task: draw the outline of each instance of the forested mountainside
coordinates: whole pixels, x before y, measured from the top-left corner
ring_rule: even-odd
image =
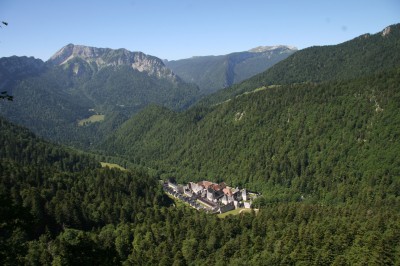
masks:
[[[109,133],[109,129],[119,125],[123,121],[149,104],[159,104],[175,110],[180,110],[186,108],[193,103],[199,95],[199,91],[196,86],[185,83],[169,69],[164,64],[160,59],[137,52],[131,52],[124,49],[114,50],[110,49],[89,47],[70,44],[63,48],[45,63],[38,59],[22,57],[0,58],[0,76],[4,78],[0,86],[1,91],[5,90],[14,97],[14,102],[0,101],[0,113],[12,121],[29,128],[41,136],[60,142],[85,147],[96,141],[100,137]],[[94,115],[101,115],[106,125],[98,125],[89,121],[84,127],[79,126],[79,122],[89,118]]]
[[[177,113],[158,107],[150,107],[124,124],[101,146],[111,154],[125,156],[134,162],[158,169],[161,176],[175,176],[182,180],[195,179],[223,180],[238,186],[245,184],[249,189],[262,191],[271,201],[280,200],[295,200],[303,196],[307,199],[332,203],[343,203],[350,201],[373,204],[381,201],[399,206],[400,169],[396,159],[400,146],[397,136],[400,132],[400,117],[398,111],[400,100],[400,83],[399,68],[394,70],[348,81],[331,81],[319,84],[284,85],[272,88],[266,88],[253,93],[249,93],[212,107],[198,107],[183,113]]]
[[[36,59],[32,57],[23,57],[11,56],[13,57],[3,58],[0,59],[0,87],[2,91],[15,85],[14,83],[21,79],[28,78],[26,77],[37,75],[40,71],[44,69],[45,65],[43,61],[39,59]]]
[[[154,208],[158,206],[169,205],[169,200],[163,193],[156,180],[148,177],[144,173],[132,171],[122,171],[100,168],[100,164],[89,157],[39,139],[27,130],[14,125],[1,118],[0,123],[0,198],[0,264],[5,265],[38,264],[44,265],[58,262],[64,264],[69,260],[63,256],[85,263],[89,261],[110,264],[113,258],[108,258],[107,249],[91,250],[92,239],[88,237],[90,230],[98,229],[107,225],[111,226],[133,221],[148,208]],[[49,245],[49,240],[54,250],[44,249],[44,245]],[[87,252],[84,256],[73,253]],[[83,244],[80,248],[76,243]],[[85,249],[78,252],[79,248]]]
[[[353,39],[338,45],[310,47],[299,51],[286,59],[278,63],[266,71],[251,78],[243,82],[209,96],[204,102],[210,104],[214,104],[228,99],[245,92],[251,91],[262,86],[273,85],[278,85],[309,82],[319,82],[331,80],[342,80],[351,79],[390,69],[397,66],[400,59],[400,24],[389,26],[380,32],[375,34],[365,34]]]
[[[198,105],[182,112],[152,104],[126,121],[133,110],[125,106],[109,107],[118,102],[102,89],[122,81],[140,82],[129,75],[142,76],[144,84],[154,84],[144,76],[161,74],[162,62],[146,73],[147,63],[126,66],[133,55],[124,50],[111,51],[94,48],[67,46],[45,64],[30,58],[15,58],[1,59],[1,66],[9,64],[3,60],[18,62],[18,77],[6,80],[15,93],[22,87],[20,97],[31,104],[30,114],[19,111],[17,98],[12,102],[0,101],[1,112],[8,110],[10,117],[26,115],[45,132],[71,142],[73,134],[78,142],[92,132],[105,131],[86,141],[107,139],[95,147],[102,156],[127,161],[142,168],[123,170],[101,168],[97,159],[76,150],[56,145],[37,137],[29,130],[15,125],[4,118],[0,119],[0,265],[312,265],[396,265],[400,263],[400,167],[398,156],[400,149],[400,60],[395,60],[398,56],[399,25],[394,25],[375,35],[363,36],[338,46],[311,48],[300,51],[258,76],[226,90],[226,94],[218,94]],[[223,181],[233,186],[243,186],[262,194],[252,204],[259,210],[223,218],[197,211],[177,201],[173,201],[163,193],[159,179],[173,177],[182,182],[200,180]],[[94,112],[103,113],[112,119],[71,129],[76,115],[85,118],[90,112],[87,103],[96,103]],[[328,60],[326,71],[318,67],[320,58]],[[36,65],[35,70],[23,71],[31,63]],[[68,122],[71,128],[53,127]],[[304,56],[304,51],[317,54]],[[83,98],[70,97],[82,93]],[[45,116],[56,123],[46,122]]]
[[[349,46],[346,53],[350,55],[357,54],[360,41],[374,53],[382,52],[380,59],[371,56],[370,61],[354,56],[354,60],[346,62],[343,67],[336,61],[338,70],[332,72],[332,77],[320,82],[306,82],[270,86],[269,72],[303,52],[299,52],[257,77],[258,82],[254,83],[255,78],[243,83],[245,92],[250,84],[261,86],[218,104],[209,106],[201,104],[181,114],[156,106],[148,108],[125,123],[99,147],[109,154],[124,156],[132,162],[157,169],[162,176],[175,176],[182,181],[193,178],[215,180],[226,180],[234,185],[246,184],[250,189],[261,190],[271,201],[294,200],[303,197],[313,200],[334,203],[352,201],[358,202],[386,200],[398,202],[399,168],[396,163],[396,154],[400,149],[396,136],[399,132],[400,118],[397,111],[399,107],[399,78],[400,60],[394,62],[392,57],[385,56],[387,50],[396,50],[400,39],[399,26],[397,25],[366,39],[362,37],[330,48],[335,51],[343,49],[343,45]],[[350,69],[350,63],[354,62],[354,69],[359,69],[359,60],[365,60],[365,75],[341,72],[342,67]],[[304,58],[292,72],[301,71],[302,67],[313,64],[309,57]],[[327,46],[326,54],[332,53]],[[371,192],[374,197],[366,197]],[[394,196],[387,198],[387,193]]]
[[[276,46],[263,46],[252,49],[248,51],[232,53],[227,55],[213,56],[198,56],[186,59],[170,61],[165,61],[166,66],[168,67],[178,75],[188,82],[197,84],[203,94],[209,94],[230,86],[234,84],[249,78],[257,74],[266,70],[278,62],[285,59],[290,55],[297,51],[298,48],[281,45]]]
[[[170,200],[164,195],[157,181],[138,171],[122,171],[99,167],[95,161],[87,156],[41,140],[27,130],[0,119],[0,202],[0,264],[5,265],[228,265],[263,265],[283,264],[348,265],[357,264],[394,265],[400,260],[400,248],[398,240],[400,236],[398,207],[384,204],[356,204],[336,205],[305,202],[284,202],[267,204],[256,213],[243,214],[222,219],[184,206],[171,206]],[[388,192],[387,197],[394,197]]]
[[[148,107],[125,123],[98,148],[109,154],[120,156],[137,164],[155,169],[161,178],[173,177],[182,182],[198,180],[224,181],[235,186],[243,186],[263,194],[253,205],[261,208],[260,213],[251,218],[245,215],[232,217],[222,222],[222,236],[229,227],[231,241],[220,243],[216,253],[207,253],[207,263],[247,265],[292,265],[296,264],[341,265],[363,264],[396,265],[400,258],[400,228],[398,221],[400,206],[400,169],[397,157],[400,147],[398,137],[400,133],[400,61],[396,60],[399,40],[399,25],[394,25],[375,35],[363,36],[338,46],[309,48],[293,55],[262,74],[231,88],[180,114],[159,106]],[[201,231],[182,241],[182,256],[187,264],[203,262]],[[206,233],[205,246],[214,234]],[[319,70],[325,57],[327,70]],[[175,260],[181,254],[173,252]],[[302,59],[294,65],[294,58]],[[315,52],[315,58],[306,55]],[[187,253],[190,249],[199,252]],[[252,220],[251,226],[245,222]]]

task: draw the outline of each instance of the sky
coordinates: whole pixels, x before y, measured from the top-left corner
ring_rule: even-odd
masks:
[[[9,23],[0,27],[0,57],[13,56],[33,56],[45,61],[64,46],[70,43],[89,46],[117,49],[125,48],[131,51],[139,51],[164,59],[173,60],[206,55],[219,55],[248,50],[257,46],[284,45],[296,46],[301,49],[317,45],[332,45],[341,43],[366,33],[376,33],[393,24],[400,23],[400,0],[301,0],[246,0],[106,0],[0,0],[0,20]]]

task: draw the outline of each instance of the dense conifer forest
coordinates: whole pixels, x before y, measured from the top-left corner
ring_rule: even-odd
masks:
[[[307,82],[325,82],[331,80],[347,80],[367,76],[374,73],[398,67],[400,58],[398,51],[400,50],[400,24],[389,26],[382,31],[375,34],[364,34],[354,39],[340,44],[327,46],[313,46],[299,51],[265,71],[241,83],[219,91],[215,94],[204,99],[203,102],[214,104],[228,99],[245,92],[252,91],[256,88],[266,85],[272,85],[293,84]],[[386,35],[383,33],[386,29],[390,33]]]
[[[399,261],[400,250],[399,245],[400,230],[398,209],[389,203],[353,203],[350,196],[345,204],[325,204],[321,202],[267,202],[258,213],[248,213],[223,219],[183,206],[172,204],[171,200],[165,196],[156,180],[138,171],[123,171],[99,167],[97,163],[86,155],[47,143],[22,128],[16,127],[1,119],[1,138],[2,150],[0,162],[0,197],[1,201],[0,258],[2,265],[120,265],[202,265],[206,264],[221,265],[290,265],[294,264],[321,265],[346,265],[361,264],[392,265]],[[396,203],[399,196],[386,191],[386,195]],[[385,186],[378,189],[371,187],[370,198],[374,197],[374,190],[385,190]],[[345,193],[354,192],[344,187]]]
[[[400,261],[400,168],[398,156],[400,149],[400,66],[397,59],[399,52],[399,25],[393,25],[389,35],[380,34],[364,36],[338,46],[306,49],[298,52],[266,72],[215,95],[187,110],[179,112],[153,104],[130,118],[127,113],[113,112],[114,121],[103,121],[80,133],[83,138],[96,127],[108,128],[107,134],[96,136],[90,150],[83,151],[52,143],[0,117],[0,265],[398,265]],[[180,182],[207,180],[248,188],[262,194],[253,203],[253,211],[223,218],[198,211],[164,194],[159,179],[174,178]],[[101,168],[100,161],[119,162],[128,169]],[[319,66],[322,58],[327,61],[325,70]],[[108,83],[107,72],[111,69],[105,69],[104,82]],[[89,83],[87,89],[97,87],[96,83]],[[48,110],[52,108],[50,94]],[[377,53],[383,46],[385,51]],[[279,73],[286,76],[279,79]]]
[[[166,177],[178,177],[183,181],[207,179],[224,181],[240,186],[244,184],[252,190],[260,190],[270,201],[281,200],[295,200],[303,196],[311,201],[325,201],[331,203],[344,203],[350,200],[356,202],[371,203],[385,201],[400,207],[397,196],[400,186],[398,175],[400,171],[396,153],[400,150],[398,138],[400,121],[398,112],[400,97],[398,88],[400,71],[396,70],[388,73],[384,72],[370,77],[350,81],[330,82],[319,84],[290,85],[267,89],[242,96],[214,107],[193,109],[185,113],[176,113],[156,107],[150,107],[139,116],[133,118],[125,124],[104,144],[104,148],[115,155],[124,155],[132,159],[134,163],[147,165],[158,170],[160,175]]]
[[[14,98],[13,102],[0,101],[0,114],[15,123],[29,128],[35,133],[52,141],[86,149],[93,143],[110,133],[114,126],[118,126],[128,118],[150,104],[156,104],[176,110],[180,110],[189,107],[199,96],[199,91],[196,85],[185,83],[162,64],[160,59],[149,58],[155,62],[146,62],[155,69],[160,68],[169,74],[162,73],[156,74],[137,70],[127,63],[123,52],[130,53],[122,49],[118,50],[104,49],[108,52],[100,60],[111,61],[108,65],[98,65],[86,58],[75,57],[63,64],[59,65],[53,60],[44,61],[26,57],[18,57],[0,58],[0,77],[2,81],[0,85],[0,91],[7,90]],[[78,127],[80,120],[88,118],[95,114],[105,115],[105,123],[100,125],[93,123]],[[80,47],[80,49],[88,49],[91,47]],[[118,61],[119,57],[123,58]]]

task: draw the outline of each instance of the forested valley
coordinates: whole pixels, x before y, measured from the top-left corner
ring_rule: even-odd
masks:
[[[0,125],[0,264],[5,265],[398,265],[400,261],[400,167],[398,156],[400,149],[400,61],[395,60],[400,53],[400,25],[393,25],[389,35],[377,34],[359,38],[337,46],[305,49],[294,54],[263,73],[214,95],[186,110],[177,111],[153,104],[132,116],[122,112],[110,112],[116,120],[99,122],[78,131],[82,138],[97,128],[108,128],[107,134],[94,136],[86,145],[62,146],[46,140],[1,116]],[[253,203],[253,211],[223,218],[198,211],[164,194],[160,179],[173,178],[180,182],[208,180],[247,188],[262,194]],[[80,111],[62,102],[65,91],[49,95],[68,110]],[[100,166],[103,161],[118,163],[127,169],[122,170]],[[99,84],[92,82],[85,83],[88,93]],[[113,71],[107,68],[103,72],[104,83],[111,82],[106,74]],[[40,87],[37,79],[30,79],[18,87],[32,82]],[[70,131],[64,143],[73,143]],[[57,116],[62,117],[62,109],[58,109]],[[385,56],[377,58],[378,50]],[[45,108],[52,109],[50,100]]]
[[[0,164],[1,182],[0,186],[1,213],[0,258],[2,265],[120,265],[202,265],[206,264],[223,265],[307,264],[324,265],[370,264],[391,265],[399,260],[399,244],[400,230],[398,209],[389,204],[324,204],[320,202],[271,202],[262,207],[258,213],[248,213],[223,219],[183,206],[176,205],[163,193],[157,180],[139,171],[123,171],[101,167],[91,158],[84,154],[54,145],[39,139],[25,129],[17,127],[1,119],[1,141],[2,147]],[[396,203],[399,196],[388,193]]]

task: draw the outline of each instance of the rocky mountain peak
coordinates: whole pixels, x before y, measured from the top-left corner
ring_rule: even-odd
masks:
[[[248,50],[248,52],[257,53],[261,53],[270,51],[285,50],[295,51],[299,50],[297,48],[293,46],[281,45],[276,45],[272,46],[259,46],[252,49]]]
[[[104,57],[115,51],[118,51],[120,55],[126,55],[130,52],[125,49],[121,49],[115,50],[107,48],[100,48],[92,47],[81,45],[68,44],[55,53],[48,61],[57,65],[61,65],[66,63],[70,60],[74,58],[80,58],[90,62],[94,61],[100,64],[105,63]]]
[[[170,69],[165,66],[162,60],[156,57],[145,54],[141,52],[132,52],[126,49],[120,48],[122,49],[99,48],[80,45],[68,44],[55,53],[47,62],[54,65],[63,65],[70,61],[71,59],[78,58],[82,59],[89,63],[95,63],[99,69],[108,66],[116,66],[127,65],[132,67],[132,68],[141,72],[146,72],[150,75],[155,75],[159,77],[169,77],[175,79],[175,76]]]
[[[393,34],[399,34],[400,30],[400,24],[396,24],[388,26],[381,31],[381,35],[382,37],[386,37]]]

